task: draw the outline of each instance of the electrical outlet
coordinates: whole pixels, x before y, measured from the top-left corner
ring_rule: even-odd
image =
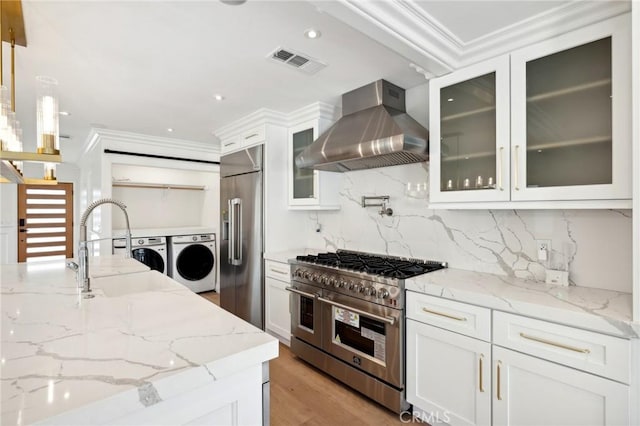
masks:
[[[565,271],[546,269],[546,283],[550,284],[554,284],[564,286],[568,286],[569,282],[568,278],[569,272]]]
[[[536,240],[537,256],[538,260],[541,261],[545,261],[549,260],[549,258],[551,250],[551,240]]]

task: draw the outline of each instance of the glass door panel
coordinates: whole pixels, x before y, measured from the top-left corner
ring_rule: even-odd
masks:
[[[604,184],[612,184],[612,41],[610,36],[593,42],[526,62],[526,188]]]
[[[492,72],[475,78],[442,88],[440,95],[441,166],[440,191],[456,191],[494,189],[496,180],[496,73]]]
[[[299,169],[295,163],[295,158],[308,146],[313,142],[314,136],[313,127],[299,132],[293,133],[292,138],[292,145],[293,189],[293,199],[301,199],[314,198],[314,170],[310,169]]]

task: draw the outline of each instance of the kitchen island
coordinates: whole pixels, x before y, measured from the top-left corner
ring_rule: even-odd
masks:
[[[267,362],[278,356],[277,340],[248,323],[212,304],[171,279],[155,271],[134,272],[91,279],[94,298],[85,300],[77,289],[74,271],[65,268],[65,261],[1,266],[2,345],[1,350],[2,424],[186,424],[260,424],[262,420],[263,383],[268,374]]]

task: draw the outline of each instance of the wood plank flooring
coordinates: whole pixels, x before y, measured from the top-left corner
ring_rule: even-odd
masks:
[[[270,419],[273,426],[307,426],[378,425],[383,426],[404,424],[397,415],[351,389],[296,357],[286,345],[280,344],[280,353],[278,358],[270,362],[270,389],[271,395]],[[213,303],[219,304],[219,294],[214,292],[200,293],[200,295]]]

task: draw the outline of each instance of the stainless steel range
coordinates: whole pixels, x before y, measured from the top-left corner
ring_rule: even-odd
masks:
[[[404,279],[447,267],[446,263],[377,255],[343,250],[336,253],[322,253],[317,255],[299,256],[292,263],[292,286],[287,288],[291,293],[291,350],[299,357],[395,412],[400,412],[408,408],[404,393],[405,376],[404,365]]]

